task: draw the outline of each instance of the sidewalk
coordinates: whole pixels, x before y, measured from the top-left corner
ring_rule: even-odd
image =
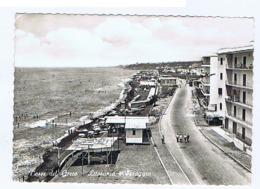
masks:
[[[200,132],[212,143],[216,146],[227,155],[239,164],[250,172],[251,172],[251,168],[252,164],[251,160],[251,156],[249,155],[245,152],[236,147],[232,139],[228,137],[224,138],[223,136],[223,132],[225,132],[219,127],[213,126],[209,126],[206,122],[203,117],[203,111],[202,111],[197,98],[194,98],[197,96],[193,96],[193,100],[194,120],[195,124],[199,127],[200,127]]]
[[[235,146],[234,143],[229,141],[220,135],[218,132],[221,128],[217,127],[201,127],[200,130],[203,135],[212,143],[225,153],[227,155],[239,164],[246,169],[251,172],[251,168],[252,164],[251,160],[251,156],[246,153],[247,152],[242,151]]]

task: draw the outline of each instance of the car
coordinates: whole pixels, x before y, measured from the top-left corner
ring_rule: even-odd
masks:
[[[92,138],[94,136],[95,132],[93,131],[89,131],[88,133],[88,137]]]
[[[101,129],[99,125],[93,125],[93,130],[96,131],[100,131]]]
[[[87,136],[83,133],[79,133],[78,136],[83,138],[83,137]]]
[[[102,153],[96,153],[90,156],[90,162],[92,162],[103,163],[107,161],[107,158],[106,154]]]

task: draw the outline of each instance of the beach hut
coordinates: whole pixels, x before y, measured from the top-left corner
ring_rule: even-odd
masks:
[[[147,131],[147,125],[149,122],[149,121],[148,117],[128,116],[114,116],[112,117],[107,117],[106,123],[116,125],[116,127],[124,127],[125,133],[126,133],[125,138],[126,143],[129,144],[149,144],[149,137]]]
[[[126,119],[125,129],[126,135],[126,144],[143,144],[148,142],[149,140],[147,134],[147,125],[149,122],[148,117],[136,117],[132,118]]]

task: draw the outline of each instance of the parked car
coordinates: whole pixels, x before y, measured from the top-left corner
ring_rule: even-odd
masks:
[[[102,153],[96,153],[90,156],[90,162],[92,162],[103,163],[107,161],[107,158],[106,154]]]
[[[96,131],[100,131],[101,129],[99,125],[94,125],[93,130]]]
[[[88,137],[92,138],[93,137],[94,137],[95,132],[93,131],[89,131],[88,133]]]
[[[83,137],[87,136],[83,133],[79,133],[78,136],[83,138]]]

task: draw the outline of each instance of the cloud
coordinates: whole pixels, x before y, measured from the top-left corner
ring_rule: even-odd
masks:
[[[155,62],[185,60],[198,60],[205,55],[215,53],[219,48],[244,44],[253,39],[253,27],[251,20],[235,19],[221,19],[161,17],[140,17],[107,16],[95,18],[95,16],[85,16],[79,18],[69,17],[71,19],[65,20],[65,17],[60,17],[60,21],[59,26],[54,27],[50,18],[47,24],[40,24],[35,34],[31,28],[18,27],[15,33],[16,37],[16,66],[107,66],[140,62]],[[45,32],[40,35],[38,31],[43,27]],[[40,20],[45,20],[42,16]],[[34,17],[34,22],[38,21]],[[50,28],[46,27],[51,24]],[[58,23],[56,18],[55,23]]]
[[[111,17],[113,18],[107,18],[104,22],[100,24],[95,28],[94,32],[104,40],[107,41],[115,46],[126,46],[136,41],[145,41],[151,37],[152,32],[139,23],[130,22],[130,21],[125,18],[121,18],[117,17],[115,18]]]
[[[16,36],[15,38],[16,42],[15,47],[15,52],[19,54],[20,53],[24,54],[28,54],[36,52],[39,50],[40,44],[41,43],[39,39],[36,38],[33,34],[25,32],[21,30],[16,30],[15,35]]]

